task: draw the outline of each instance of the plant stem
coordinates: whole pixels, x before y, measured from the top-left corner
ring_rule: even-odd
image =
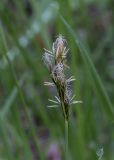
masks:
[[[68,121],[69,120],[65,119],[65,160],[68,160]]]

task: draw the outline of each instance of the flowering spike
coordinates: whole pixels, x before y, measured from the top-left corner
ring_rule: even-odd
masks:
[[[71,76],[71,77],[67,79],[65,73],[65,69],[69,69],[69,66],[67,66],[66,61],[67,56],[69,49],[67,49],[66,44],[67,41],[66,40],[62,35],[59,35],[56,39],[52,46],[52,51],[47,51],[49,50],[45,49],[44,48],[45,52],[43,56],[43,59],[45,64],[50,72],[50,73],[53,83],[49,82],[45,82],[44,84],[50,86],[56,86],[58,92],[58,96],[60,97],[55,96],[55,99],[57,100],[53,100],[49,99],[50,102],[55,103],[55,105],[49,106],[47,107],[57,107],[60,103],[62,108],[65,120],[68,120],[69,114],[69,108],[71,104],[83,103],[81,102],[83,101],[78,101],[74,100],[75,95],[72,94],[72,89],[71,85],[74,80],[75,80],[74,76]]]

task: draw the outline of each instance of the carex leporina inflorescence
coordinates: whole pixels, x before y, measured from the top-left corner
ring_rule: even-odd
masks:
[[[52,102],[56,104],[51,107],[60,105],[62,107],[63,113],[65,119],[68,120],[69,116],[69,108],[71,105],[72,104],[79,103],[82,101],[75,101],[74,99],[75,95],[73,95],[71,85],[72,81],[76,80],[75,79],[74,76],[72,76],[69,78],[66,77],[65,72],[66,69],[69,69],[69,66],[67,66],[66,61],[67,56],[69,49],[67,49],[67,42],[65,38],[61,35],[59,35],[54,42],[52,47],[52,51],[45,49],[44,48],[45,52],[43,55],[43,60],[49,71],[52,81],[53,82],[46,82],[44,83],[45,85],[54,86],[57,88],[58,96],[55,96],[55,100],[48,99]]]

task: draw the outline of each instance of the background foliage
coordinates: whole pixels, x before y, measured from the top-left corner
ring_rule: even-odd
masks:
[[[73,89],[77,100],[82,100],[83,104],[72,106],[70,115],[69,138],[69,154],[71,160],[93,160],[100,159],[99,152],[101,156],[104,150],[102,160],[114,160],[114,107],[114,56],[113,52],[114,48],[114,22],[114,7],[113,0],[44,0],[1,0],[0,3],[0,160],[30,160],[37,159],[60,160],[64,159],[64,125],[63,116],[60,108],[55,108],[51,109],[46,107],[49,103],[48,98],[53,97],[56,91],[52,88],[48,88],[43,85],[44,81],[49,81],[49,74],[42,61],[43,48],[51,49],[52,43],[58,34],[64,35],[67,40],[70,51],[68,57],[70,69],[68,74],[76,76],[76,80],[73,85]]]

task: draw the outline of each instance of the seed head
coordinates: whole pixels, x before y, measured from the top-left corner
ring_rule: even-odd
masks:
[[[66,64],[67,52],[68,54],[69,49],[67,49],[66,44],[66,39],[61,35],[59,35],[53,44],[52,48],[52,52],[45,49],[45,54],[44,52],[43,59],[45,64],[50,72],[50,73],[53,83],[49,82],[45,82],[45,85],[56,86],[58,94],[58,97],[55,96],[55,99],[57,100],[51,100],[49,99],[50,103],[51,102],[56,104],[48,107],[54,107],[60,105],[61,105],[63,112],[64,118],[68,120],[69,114],[69,108],[71,104],[81,103],[81,101],[75,101],[74,99],[75,95],[73,95],[72,90],[71,83],[76,79],[72,76],[67,79],[65,73],[65,69],[69,68]]]

